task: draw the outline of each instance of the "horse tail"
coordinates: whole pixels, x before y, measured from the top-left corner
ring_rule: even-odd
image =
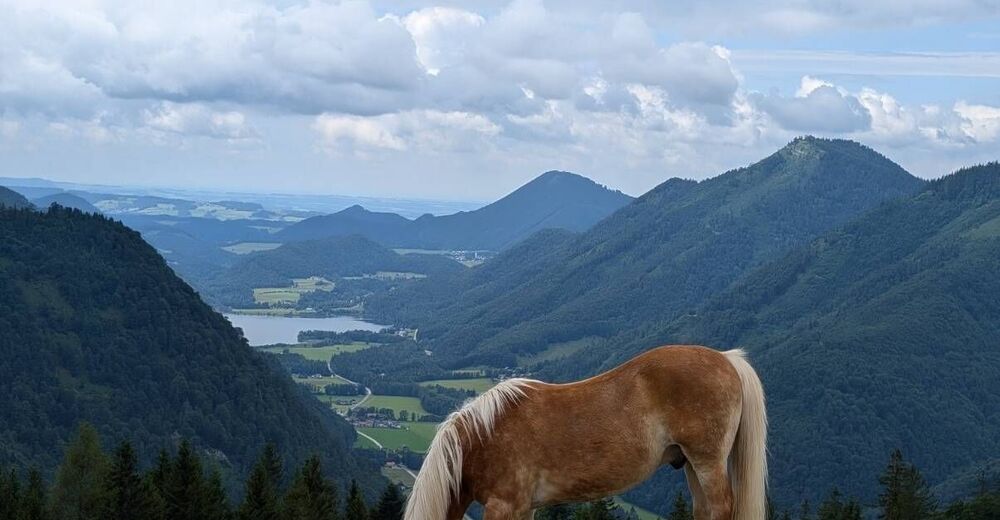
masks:
[[[744,351],[736,349],[724,353],[737,372],[741,381],[743,398],[741,417],[730,460],[730,471],[734,494],[734,520],[758,520],[766,517],[766,497],[768,476],[767,461],[767,419],[764,392],[758,375],[746,359]]]
[[[500,383],[464,405],[440,424],[429,448],[406,504],[404,520],[432,520],[445,519],[454,499],[459,500],[462,482],[463,454],[463,434],[481,439],[489,437],[493,432],[496,421],[508,406],[512,406],[525,395],[525,387],[533,381],[522,379],[510,379]],[[469,444],[470,439],[466,439],[464,444]]]

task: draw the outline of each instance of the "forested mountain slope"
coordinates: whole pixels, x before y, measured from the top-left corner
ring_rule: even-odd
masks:
[[[413,221],[394,214],[369,212],[358,205],[331,215],[311,218],[291,226],[275,236],[284,241],[358,234],[390,247],[422,248],[426,249],[499,250],[506,248],[542,229],[553,228],[582,231],[631,201],[632,197],[608,189],[584,177],[567,172],[551,171],[540,176],[501,199],[480,209],[443,216],[425,215]]]
[[[294,278],[323,277],[331,281],[345,277],[357,277],[385,272],[414,273],[434,279],[466,270],[464,266],[444,256],[419,254],[401,255],[361,236],[347,236],[287,243],[273,250],[257,252],[245,255],[223,271],[205,277],[191,276],[192,282],[213,303],[232,307],[250,299],[254,288],[291,286]]]
[[[549,368],[551,378],[571,377],[566,370],[592,372],[612,366],[642,350],[664,343],[701,343],[723,348],[738,346],[748,349],[767,389],[772,426],[771,447],[773,484],[778,495],[787,498],[835,486],[846,492],[867,498],[870,475],[884,464],[885,453],[898,446],[923,469],[933,484],[974,471],[977,465],[1000,457],[1000,165],[996,163],[963,170],[933,182],[913,197],[890,203],[755,271],[700,310],[648,334],[608,343],[605,348]]]
[[[351,427],[295,385],[280,367],[251,350],[235,328],[201,301],[192,289],[173,274],[161,257],[132,230],[104,217],[55,206],[47,212],[0,209],[0,361],[0,463],[53,471],[63,447],[81,421],[92,422],[109,442],[130,438],[139,452],[150,456],[186,437],[230,474],[245,476],[265,442],[276,442],[289,465],[298,465],[314,452],[324,459],[324,465],[342,484],[353,477],[377,487],[377,471],[353,459],[349,450],[355,435]]]
[[[85,212],[92,213],[99,213],[98,209],[85,199],[71,193],[64,192],[49,195],[33,199],[32,202],[39,208],[46,209],[54,203],[64,207],[78,209]]]
[[[0,208],[4,207],[11,208],[29,208],[33,206],[24,196],[6,187],[0,186]]]
[[[515,355],[533,353],[551,345],[587,337],[609,337],[644,324],[672,318],[691,311],[739,278],[742,273],[773,259],[885,201],[915,192],[923,183],[886,158],[857,142],[801,137],[761,162],[698,183],[676,179],[665,182],[579,236],[529,248],[518,248],[492,262],[490,272],[508,271],[502,291],[490,291],[491,277],[472,274],[473,280],[452,281],[452,291],[426,291],[420,286],[369,302],[372,317],[421,328],[422,339],[456,366],[482,364],[505,366],[516,362]]]

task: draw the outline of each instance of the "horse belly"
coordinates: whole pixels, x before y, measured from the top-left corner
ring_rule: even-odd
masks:
[[[533,496],[534,506],[560,502],[593,500],[622,492],[638,484],[650,476],[662,465],[666,447],[670,444],[666,430],[661,421],[656,421],[648,418],[629,428],[619,428],[612,432],[603,432],[601,438],[575,447],[570,453],[559,449],[561,458],[550,461],[549,468],[540,472]]]

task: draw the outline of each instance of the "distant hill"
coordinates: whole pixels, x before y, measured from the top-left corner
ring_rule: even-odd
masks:
[[[556,344],[617,335],[625,330],[671,319],[693,310],[746,272],[884,202],[917,191],[923,183],[880,154],[854,142],[801,137],[759,163],[700,182],[674,179],[667,181],[582,234],[526,241],[480,268],[451,279],[415,286],[373,299],[365,309],[373,320],[420,327],[421,337],[455,366],[486,364],[503,367],[517,362],[517,356],[533,355]]]
[[[317,240],[287,243],[275,249],[248,254],[238,259],[228,268],[205,279],[195,279],[196,285],[211,302],[223,306],[235,307],[251,303],[253,288],[292,286],[293,279],[317,276],[333,281],[346,277],[361,277],[382,272],[412,273],[436,279],[442,276],[458,273],[466,268],[454,260],[439,255],[401,255],[361,236],[354,235],[342,237],[333,237]]]
[[[884,466],[887,452],[899,446],[949,498],[975,491],[977,468],[1000,458],[1000,196],[1000,163],[966,169],[933,182],[914,196],[890,203],[753,272],[698,310],[657,329],[621,338],[590,359],[606,358],[595,370],[614,364],[654,345],[676,342],[700,342],[726,349],[737,345],[749,350],[767,389],[772,430],[770,449],[776,489],[784,497],[811,496],[834,485],[843,491],[870,499],[871,479]],[[587,363],[582,357],[567,361],[566,367]]]
[[[88,201],[81,197],[70,193],[63,192],[33,199],[32,201],[37,208],[47,209],[54,203],[64,207],[78,209],[84,212],[91,213],[99,213],[100,211]]]
[[[0,208],[29,208],[33,207],[30,201],[20,194],[12,190],[2,186],[0,186]]]
[[[147,457],[187,437],[228,475],[245,476],[265,442],[275,442],[291,468],[315,452],[324,459],[324,465],[342,485],[356,477],[371,486],[378,486],[377,469],[351,457],[354,429],[296,385],[277,364],[250,349],[236,328],[202,302],[190,287],[175,276],[156,252],[135,232],[105,217],[57,207],[46,212],[0,211],[0,361],[0,465],[39,466],[50,476],[79,421],[92,422],[110,443],[130,438]]]
[[[542,229],[553,228],[583,231],[632,200],[630,196],[605,188],[584,177],[567,172],[551,171],[540,176],[503,198],[480,209],[443,216],[424,215],[413,221],[391,213],[375,213],[356,206],[331,215],[314,217],[293,225],[276,235],[281,240],[286,241],[358,234],[390,247],[434,249],[499,250],[506,248]]]

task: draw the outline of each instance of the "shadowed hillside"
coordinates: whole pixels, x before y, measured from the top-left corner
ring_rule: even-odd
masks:
[[[54,206],[47,212],[0,210],[0,352],[0,423],[6,425],[0,434],[2,463],[22,467],[37,466],[51,474],[63,447],[82,420],[94,424],[110,442],[129,438],[146,457],[187,437],[227,473],[244,477],[265,442],[277,442],[290,465],[297,465],[315,452],[342,485],[353,477],[375,487],[379,483],[374,469],[353,459],[349,451],[355,435],[351,427],[295,385],[280,367],[251,350],[237,330],[205,304],[134,231],[103,217]]]

